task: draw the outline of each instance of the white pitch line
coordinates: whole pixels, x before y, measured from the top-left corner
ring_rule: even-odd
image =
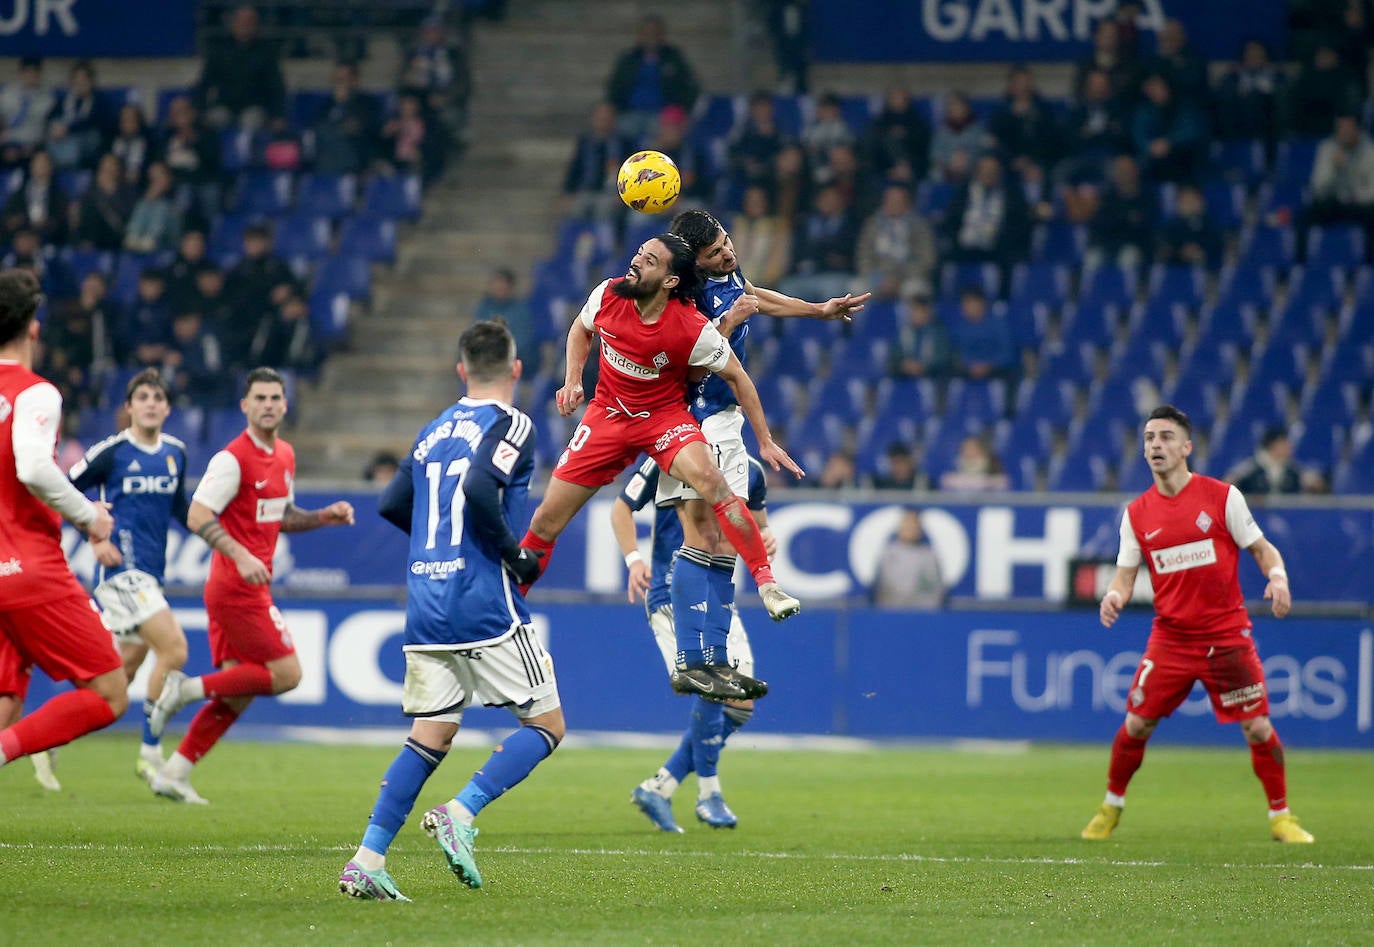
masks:
[[[741,851],[581,848],[566,849],[547,847],[492,846],[481,849],[485,853],[528,856],[546,855],[599,857],[672,858],[726,858],[784,860],[813,860],[894,863],[1045,865],[1050,866],[1094,866],[1155,868],[1162,867],[1321,871],[1374,871],[1374,864],[1262,863],[1172,863],[1162,860],[1139,860],[1074,857],[1065,858],[1043,857],[940,856],[905,853],[886,854]],[[353,845],[316,846],[262,845],[231,846],[203,844],[173,847],[183,851],[223,853],[335,853],[353,850]],[[0,850],[99,852],[148,852],[148,845],[91,843],[50,844],[0,842]]]

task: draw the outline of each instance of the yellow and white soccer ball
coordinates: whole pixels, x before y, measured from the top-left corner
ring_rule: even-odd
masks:
[[[637,211],[648,214],[657,214],[670,208],[678,198],[681,188],[681,180],[679,170],[671,158],[661,152],[647,150],[634,153],[623,162],[618,174],[617,186],[620,197],[627,206]]]

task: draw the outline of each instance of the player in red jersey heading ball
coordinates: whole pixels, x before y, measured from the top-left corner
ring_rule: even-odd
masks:
[[[1154,486],[1130,503],[1123,515],[1117,571],[1100,604],[1100,618],[1106,628],[1114,624],[1132,593],[1140,562],[1148,560],[1154,591],[1155,616],[1149,641],[1129,692],[1127,718],[1113,741],[1105,800],[1082,833],[1083,839],[1106,840],[1119,823],[1129,781],[1143,760],[1146,744],[1160,718],[1170,715],[1186,699],[1196,680],[1204,683],[1219,723],[1239,722],[1251,751],[1253,769],[1268,796],[1270,833],[1276,841],[1307,844],[1314,840],[1288,809],[1283,749],[1269,716],[1268,693],[1238,578],[1239,551],[1246,548],[1269,578],[1264,594],[1277,618],[1286,616],[1292,605],[1283,558],[1258,527],[1237,487],[1190,471],[1186,461],[1192,450],[1191,424],[1185,413],[1169,405],[1151,411],[1144,428],[1144,455],[1154,475]]]

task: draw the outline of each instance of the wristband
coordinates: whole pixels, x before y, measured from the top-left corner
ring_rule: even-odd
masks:
[[[631,567],[635,564],[643,561],[641,553],[637,550],[635,550],[624,556],[625,564],[627,568]]]
[[[1274,579],[1281,578],[1287,581],[1288,575],[1286,571],[1283,567],[1275,567],[1268,571],[1268,576],[1271,580]]]

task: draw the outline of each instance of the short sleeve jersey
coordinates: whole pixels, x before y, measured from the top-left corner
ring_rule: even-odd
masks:
[[[55,404],[60,417],[60,396],[41,376],[15,363],[0,363],[0,611],[7,611],[52,601],[69,594],[73,585],[80,589],[68,566],[61,547],[61,516],[30,491],[18,477],[13,442],[16,423],[49,423],[52,418],[30,418],[21,410],[24,393],[45,386],[46,401]]]
[[[1164,496],[1155,485],[1129,504],[1123,516],[1118,566],[1133,568],[1147,560],[1151,574],[1155,603],[1154,631],[1176,639],[1221,646],[1242,642],[1251,626],[1238,577],[1239,550],[1250,546],[1263,537],[1240,491],[1229,484],[1195,473],[1177,496]]]
[[[188,504],[184,483],[187,463],[185,445],[179,439],[163,434],[155,446],[144,445],[134,439],[130,430],[126,429],[94,445],[70,471],[70,477],[77,488],[84,492],[98,490],[98,498],[111,503],[115,526],[112,538],[122,554],[122,564],[110,568],[100,567],[98,582],[128,570],[138,570],[154,576],[160,583],[164,581],[168,522],[173,518],[185,525]]]
[[[723,277],[707,279],[697,297],[697,305],[715,326],[746,291],[746,279],[739,269]],[[728,383],[718,375],[709,374],[695,385],[690,395],[690,410],[699,421],[737,405],[738,400]],[[734,328],[728,338],[728,344],[742,364],[746,361],[746,342],[751,325],[747,320]]]
[[[688,371],[696,365],[714,372],[725,368],[731,353],[728,343],[692,304],[671,298],[659,319],[652,323],[644,323],[634,302],[617,296],[612,289],[620,280],[604,280],[591,294],[578,317],[586,329],[600,334],[600,370],[595,401],[630,415],[646,417],[662,409],[681,409],[686,400]]]
[[[295,458],[292,446],[278,437],[270,450],[258,442],[245,430],[212,459],[192,499],[215,512],[223,528],[271,571],[282,520],[294,497]],[[232,560],[217,550],[212,558],[208,584],[218,586],[221,591],[240,591],[258,598],[265,587],[250,585],[241,578]]]
[[[464,398],[422,428],[408,458],[413,490],[407,587],[408,591],[405,648],[415,651],[495,644],[531,620],[524,598],[503,565],[501,551],[472,526],[472,517],[463,483],[473,469],[483,470],[500,484],[501,514],[508,524],[522,524],[534,462],[533,424],[527,415],[500,401]]]

